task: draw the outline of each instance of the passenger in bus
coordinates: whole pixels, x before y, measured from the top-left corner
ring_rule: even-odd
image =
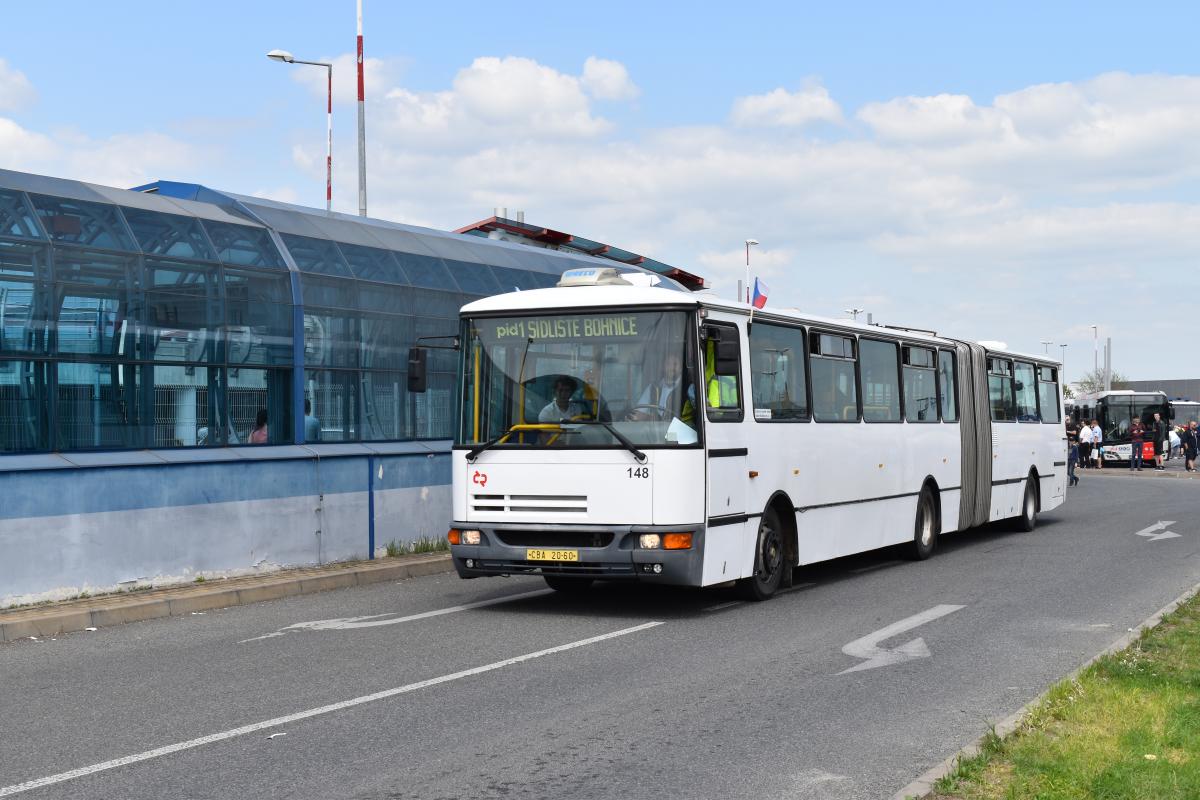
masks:
[[[632,421],[656,420],[661,421],[679,419],[694,429],[695,399],[695,389],[682,366],[682,359],[678,353],[671,352],[664,357],[659,377],[649,383],[639,395],[637,401],[626,413],[625,419]]]
[[[592,410],[587,402],[572,397],[579,386],[576,380],[568,375],[559,375],[554,382],[554,398],[540,412],[538,418],[539,423],[555,423],[574,420],[591,418]]]

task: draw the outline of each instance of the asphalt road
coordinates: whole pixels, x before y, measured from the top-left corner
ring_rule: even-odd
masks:
[[[990,528],[946,537],[933,560],[913,564],[886,550],[799,571],[798,588],[765,604],[740,603],[728,590],[684,591],[602,585],[584,599],[564,599],[535,579],[460,580],[447,574],[0,646],[0,795],[34,798],[833,798],[886,798],[1200,580],[1200,487],[1194,482],[1084,476],[1064,507],[1043,517],[1032,535]],[[430,613],[516,595],[526,596],[446,613]],[[871,634],[924,613],[884,639]],[[1161,519],[1174,524],[1138,536]]]

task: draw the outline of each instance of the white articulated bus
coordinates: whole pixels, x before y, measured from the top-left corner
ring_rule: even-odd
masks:
[[[622,275],[611,268],[565,272],[559,287],[501,295],[473,302],[461,309],[461,405],[453,461],[453,521],[449,536],[454,565],[462,578],[539,573],[556,590],[578,590],[600,580],[630,579],[695,587],[737,582],[748,596],[764,600],[790,580],[792,567],[904,543],[916,559],[932,555],[938,536],[1008,517],[1026,531],[1065,498],[1066,462],[1058,363],[1040,357],[1006,352],[925,332],[859,324],[787,311],[755,311],[752,322],[748,305],[666,287],[630,284],[645,275]]]

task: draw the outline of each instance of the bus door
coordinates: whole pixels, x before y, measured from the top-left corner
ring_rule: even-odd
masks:
[[[703,402],[706,418],[707,489],[707,526],[703,584],[710,584],[743,577],[742,555],[747,551],[744,541],[747,522],[748,460],[747,438],[742,423],[744,418],[741,375],[741,340],[738,327],[731,323],[710,322],[704,326],[703,351]]]

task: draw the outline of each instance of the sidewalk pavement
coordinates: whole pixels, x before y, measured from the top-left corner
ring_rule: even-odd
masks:
[[[448,553],[439,553],[340,563],[317,567],[287,569],[266,574],[235,577],[141,591],[111,594],[0,611],[0,642],[32,637],[43,637],[155,618],[180,615],[297,595],[448,572],[454,570]]]
[[[1183,458],[1176,458],[1167,462],[1165,470],[1161,471],[1155,469],[1152,461],[1150,466],[1145,466],[1141,472],[1131,471],[1127,465],[1123,464],[1117,465],[1109,464],[1101,468],[1077,469],[1077,474],[1082,480],[1094,476],[1120,476],[1144,478],[1170,478],[1190,480],[1200,478],[1200,472],[1189,473],[1185,470]]]

